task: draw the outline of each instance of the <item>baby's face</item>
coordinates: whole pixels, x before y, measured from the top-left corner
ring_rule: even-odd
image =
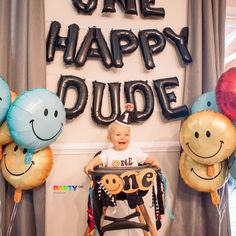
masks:
[[[113,148],[120,151],[125,150],[128,146],[130,142],[130,128],[127,126],[116,123],[114,123],[110,129],[109,133],[108,138],[111,142],[113,144]]]

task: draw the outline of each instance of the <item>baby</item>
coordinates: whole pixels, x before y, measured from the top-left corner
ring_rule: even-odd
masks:
[[[109,167],[119,167],[138,166],[138,164],[150,164],[154,166],[158,167],[158,162],[155,158],[145,153],[140,149],[135,147],[129,147],[130,141],[130,112],[131,112],[128,107],[125,112],[115,121],[108,126],[107,135],[108,140],[111,142],[113,146],[111,148],[104,150],[98,155],[91,160],[84,168],[85,173],[87,174],[91,171],[97,166],[102,165]],[[130,104],[128,105],[133,107]]]

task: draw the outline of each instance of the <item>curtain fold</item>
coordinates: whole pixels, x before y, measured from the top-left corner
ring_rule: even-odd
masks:
[[[184,103],[190,107],[193,103],[201,94],[215,89],[218,79],[223,71],[224,63],[224,44],[225,26],[226,0],[188,0],[188,7],[189,44],[188,47],[191,53],[193,60],[191,64],[186,66],[186,71],[184,91]],[[174,209],[175,219],[170,226],[168,235],[195,236],[201,235],[202,236],[231,236],[229,213],[228,204],[226,204],[225,213],[221,223],[219,220],[219,214],[216,207],[211,202],[211,198],[209,193],[201,193],[189,188],[179,176],[179,178],[177,194],[173,205]],[[222,206],[228,202],[228,190],[226,184],[220,191],[220,195],[222,199]],[[221,209],[220,213],[224,213]]]
[[[11,8],[11,43],[9,63],[8,72],[8,77],[7,79],[11,88],[18,92],[22,92],[30,88],[31,89],[37,87],[46,87],[46,64],[45,47],[44,2],[43,0],[10,0]]]
[[[0,73],[8,83],[11,90],[19,94],[30,89],[38,87],[46,87],[46,71],[45,48],[45,31],[44,0],[0,0],[0,46],[1,53],[0,62]],[[45,184],[32,190],[23,191],[22,199],[19,204],[13,226],[11,235],[24,236],[44,236],[45,232]],[[14,188],[9,185],[0,174],[0,205],[1,223],[0,228],[5,236],[13,208],[13,202]]]

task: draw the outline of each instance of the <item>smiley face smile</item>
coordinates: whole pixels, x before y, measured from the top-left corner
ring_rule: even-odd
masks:
[[[12,171],[9,170],[6,164],[6,155],[5,153],[3,157],[4,163],[4,165],[6,169],[8,172],[9,173],[14,176],[19,176],[23,175],[28,172],[35,163],[34,162],[33,160],[30,165],[26,170],[22,172],[17,174],[12,172]]]
[[[212,180],[216,178],[221,174],[222,168],[222,163],[220,163],[221,165],[220,169],[218,173],[218,174],[213,177],[209,178],[203,177],[198,174],[194,171],[194,168],[191,168],[191,172],[192,172],[198,177],[205,180]]]
[[[200,158],[205,158],[206,159],[211,158],[215,156],[219,153],[221,149],[223,144],[225,143],[221,140],[220,142],[220,146],[216,153],[210,156],[202,156],[193,151],[190,146],[188,142],[187,141],[186,145],[189,149],[191,152],[192,153]]]
[[[117,188],[113,189],[111,189],[107,187],[108,191],[115,191],[119,189],[121,185],[119,184]]]
[[[55,135],[50,138],[44,139],[46,138],[42,138],[37,135],[34,129],[34,125],[33,124],[34,120],[32,120],[28,123],[31,123],[32,129],[33,132],[35,136],[39,139],[43,141],[48,141],[53,139],[61,132],[63,125],[61,122],[61,126],[59,130]]]

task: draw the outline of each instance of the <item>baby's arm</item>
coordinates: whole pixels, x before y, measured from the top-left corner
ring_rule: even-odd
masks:
[[[153,166],[159,167],[158,161],[153,157],[151,156],[147,156],[147,157],[144,162],[144,163],[149,164],[151,164]]]
[[[84,171],[87,175],[89,171],[93,171],[94,167],[98,166],[103,164],[101,158],[98,156],[94,157],[84,168]]]

